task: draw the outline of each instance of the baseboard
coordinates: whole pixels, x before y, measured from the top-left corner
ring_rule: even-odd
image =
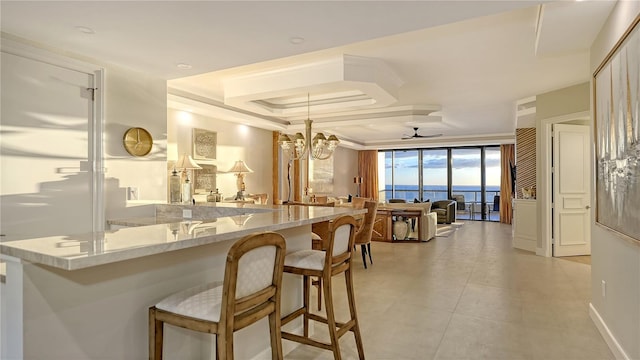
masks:
[[[292,351],[297,347],[301,345],[301,344],[295,342],[282,340],[282,344],[283,352],[283,356],[285,356]],[[272,356],[272,352],[270,347],[268,347],[262,351],[255,356],[250,360],[270,359]],[[302,325],[294,328],[292,332],[302,334],[303,327]],[[310,326],[310,334],[313,335],[314,331],[313,326]]]
[[[589,315],[612,352],[616,359],[625,360],[631,360],[622,347],[615,338],[591,302],[589,305]]]
[[[521,249],[527,251],[536,252],[536,241],[520,237],[514,237],[512,241],[512,246],[515,248]]]

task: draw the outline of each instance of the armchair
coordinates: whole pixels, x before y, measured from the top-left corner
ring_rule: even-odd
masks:
[[[437,223],[445,223],[449,224],[456,221],[456,200],[440,200],[432,203],[432,211],[437,214]]]

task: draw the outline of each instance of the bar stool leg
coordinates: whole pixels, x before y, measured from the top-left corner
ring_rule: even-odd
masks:
[[[283,360],[283,352],[281,339],[280,334],[281,325],[280,310],[277,308],[274,312],[269,315],[269,321],[271,342],[272,352],[272,360]]]
[[[320,311],[322,307],[322,279],[323,278],[319,277],[315,280],[312,280],[311,284],[317,287],[317,310]]]
[[[162,360],[163,352],[162,350],[163,346],[163,322],[156,320],[155,312],[155,308],[150,308],[149,311],[149,360]]]
[[[325,295],[325,304],[327,319],[327,323],[329,330],[330,339],[334,356],[334,360],[341,360],[341,354],[339,344],[339,338],[337,334],[337,328],[335,320],[335,316],[333,304],[333,298],[331,284],[331,276],[329,275],[324,279],[323,284],[323,288]],[[332,271],[329,269],[325,269],[325,271]]]
[[[358,322],[355,302],[355,298],[353,288],[353,279],[351,269],[349,268],[344,272],[349,306],[350,314],[351,318],[355,323],[352,329],[354,333],[357,348],[359,357],[360,360],[364,360],[364,349],[361,335]]]
[[[307,275],[303,275],[303,304],[304,308],[303,321],[303,333],[304,337],[309,337],[309,315],[308,317],[309,312],[310,292],[310,277]]]

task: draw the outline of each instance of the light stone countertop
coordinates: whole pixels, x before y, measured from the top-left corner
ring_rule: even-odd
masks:
[[[10,241],[0,242],[0,253],[29,262],[46,265],[66,270],[76,270],[188,248],[236,239],[255,232],[274,231],[330,220],[341,214],[359,214],[367,211],[346,208],[291,206],[263,206],[246,208],[247,212],[243,214],[206,219],[184,219],[168,216],[162,218],[144,217],[130,220],[129,225],[143,225],[110,231]],[[155,221],[156,225],[145,225]]]

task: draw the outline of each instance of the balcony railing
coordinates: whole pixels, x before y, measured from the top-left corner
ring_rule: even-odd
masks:
[[[482,220],[482,210],[485,210],[486,220],[495,221],[499,221],[499,211],[494,211],[494,197],[500,194],[500,190],[486,190],[486,202],[483,207],[481,203],[481,195],[482,191],[478,190],[457,190],[454,188],[452,192],[453,195],[463,195],[465,200],[465,210],[459,210],[457,214],[457,219],[465,219]],[[379,190],[379,199],[387,201],[392,198],[399,199],[403,199],[408,202],[412,202],[416,199],[420,199],[418,189],[409,190],[401,189],[393,190]],[[424,189],[422,192],[422,199],[425,200],[435,201],[448,199],[448,194],[447,190],[439,189]]]

